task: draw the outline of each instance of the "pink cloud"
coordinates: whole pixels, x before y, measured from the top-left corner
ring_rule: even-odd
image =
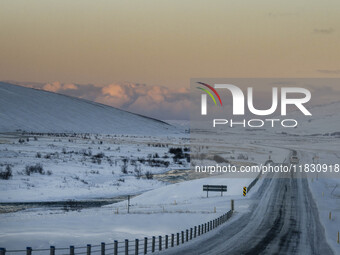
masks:
[[[188,119],[189,99],[189,89],[183,88],[174,89],[161,86],[151,86],[144,84],[131,83],[127,82],[121,83],[112,83],[104,86],[96,84],[82,85],[70,83],[63,83],[57,81],[44,84],[33,83],[24,85],[24,86],[31,87],[64,94],[94,101],[115,107],[132,112],[160,119]]]

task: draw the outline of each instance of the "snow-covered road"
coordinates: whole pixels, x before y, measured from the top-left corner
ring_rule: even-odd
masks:
[[[324,229],[320,222],[317,208],[308,186],[308,182],[306,178],[298,178],[301,174],[295,173],[288,178],[267,178],[263,180],[261,186],[253,197],[253,201],[250,212],[244,214],[236,220],[219,228],[214,235],[200,242],[198,240],[191,245],[190,243],[184,246],[170,250],[165,254],[174,254],[180,252],[180,254],[245,254],[249,255],[258,254],[321,254],[325,255],[334,254],[326,241]]]

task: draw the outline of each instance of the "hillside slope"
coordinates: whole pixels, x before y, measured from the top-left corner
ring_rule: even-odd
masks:
[[[37,132],[53,132],[58,133],[65,132],[88,133],[115,134],[164,135],[180,132],[176,128],[164,122],[154,119],[130,113],[116,108],[86,100],[35,89],[27,88],[2,82],[0,82],[0,132],[10,132],[18,130]]]
[[[312,116],[305,116],[298,110],[290,113],[286,117],[298,120],[298,126],[295,128],[284,128],[280,127],[274,130],[275,132],[279,132],[283,131],[288,133],[302,135],[317,135],[315,134],[323,135],[327,134],[332,135],[340,135],[340,111],[339,113],[340,105],[340,101],[336,101],[338,102],[334,102],[322,105],[313,106],[308,109],[312,114]]]

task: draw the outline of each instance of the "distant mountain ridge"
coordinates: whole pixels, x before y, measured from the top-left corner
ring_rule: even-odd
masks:
[[[64,133],[62,132],[113,134],[161,135],[171,134],[180,132],[179,130],[165,122],[159,120],[125,111],[109,106],[87,100],[59,94],[51,92],[24,87],[4,82],[0,82],[0,132],[11,132],[19,130],[31,132],[43,132]]]

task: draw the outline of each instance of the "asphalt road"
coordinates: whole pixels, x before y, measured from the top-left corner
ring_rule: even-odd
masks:
[[[211,255],[218,254],[238,255],[273,254],[304,254],[331,255],[333,252],[327,243],[325,237],[325,232],[320,222],[317,208],[308,186],[308,181],[300,176],[294,173],[285,178],[270,178],[264,179],[257,192],[253,196],[250,212],[243,215],[237,220],[229,224],[226,224],[216,231],[216,234],[211,237],[200,242],[189,243],[181,248],[172,250],[170,248],[165,254],[207,254]]]

